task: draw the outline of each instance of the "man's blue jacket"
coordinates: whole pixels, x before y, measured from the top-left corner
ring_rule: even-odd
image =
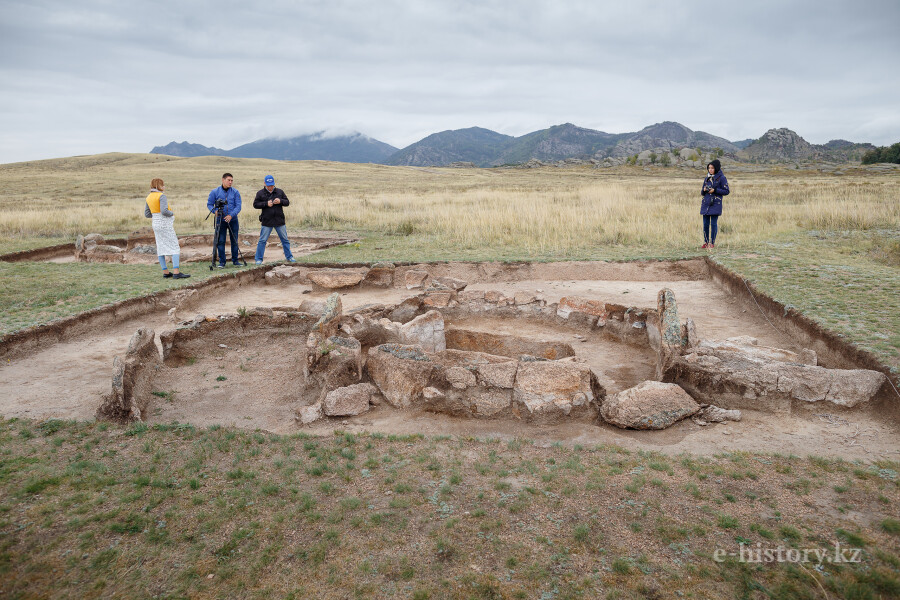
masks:
[[[208,198],[207,206],[210,211],[214,211],[215,203],[216,199],[222,199],[226,200],[226,204],[223,208],[223,216],[231,215],[233,219],[237,217],[241,210],[241,197],[239,192],[233,186],[225,190],[221,185],[211,191]]]

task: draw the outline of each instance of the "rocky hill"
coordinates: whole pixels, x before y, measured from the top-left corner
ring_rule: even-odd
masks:
[[[382,163],[397,151],[395,147],[359,133],[340,136],[328,136],[322,132],[285,139],[271,138],[262,139],[227,150],[184,142],[155,147],[150,153],[187,157],[214,155],[244,158],[264,158],[280,160],[327,160],[354,163]]]
[[[496,165],[503,164],[519,164],[534,159],[541,161],[556,161],[571,158],[588,158],[598,153],[613,147],[622,138],[622,134],[612,134],[576,126],[569,123],[530,133],[514,139],[491,162]]]
[[[157,154],[182,157],[215,156],[226,156],[228,151],[213,147],[207,147],[200,144],[190,143],[186,141],[179,143],[174,141],[164,146],[156,146],[149,152],[152,154]]]
[[[457,162],[470,162],[478,166],[489,166],[492,162],[507,146],[515,138],[479,127],[466,128],[468,129],[449,130],[433,134],[397,152],[383,163],[390,165],[425,166],[445,166]]]
[[[516,137],[477,127],[435,133],[400,150],[392,146],[359,133],[342,136],[326,136],[323,132],[286,139],[269,138],[256,141],[228,150],[184,142],[155,147],[151,153],[188,157],[210,155],[287,160],[327,160],[344,162],[415,166],[459,166],[470,163],[479,167],[506,165],[585,164],[612,166],[623,164],[655,164],[692,166],[695,159],[685,158],[693,153],[700,162],[712,155],[748,162],[783,162],[812,161],[846,163],[860,161],[865,152],[874,149],[873,145],[834,140],[822,145],[812,145],[788,128],[771,129],[758,139],[734,142],[702,131],[694,131],[677,122],[664,121],[644,128],[637,132],[613,134],[565,123]]]
[[[834,140],[822,145],[815,145],[808,142],[792,130],[785,128],[768,130],[764,135],[737,154],[738,158],[755,162],[765,162],[805,161],[812,160],[840,162],[858,161],[866,151],[875,148],[870,144],[860,144],[849,142],[845,140]]]
[[[322,132],[285,139],[270,138],[259,140],[237,147],[227,152],[228,156],[248,158],[267,158],[281,160],[323,160],[353,163],[382,163],[389,157],[397,152],[398,148],[359,133],[349,135],[329,137]]]
[[[666,121],[649,126],[636,133],[626,134],[611,150],[606,156],[617,157],[627,157],[650,149],[675,149],[684,147],[705,149],[720,148],[725,152],[734,153],[741,149],[726,139],[700,131],[694,131],[679,123]]]

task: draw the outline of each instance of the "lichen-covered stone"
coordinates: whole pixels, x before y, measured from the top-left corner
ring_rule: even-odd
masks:
[[[515,401],[525,406],[530,415],[551,416],[556,414],[569,415],[575,408],[586,407],[595,399],[592,372],[588,366],[580,363],[557,361],[544,361],[540,362],[519,362],[513,389]]]
[[[600,414],[605,421],[621,428],[640,429],[664,429],[678,421],[699,411],[701,407],[682,388],[675,384],[655,381],[645,381],[640,384],[609,397],[601,405]]]
[[[379,391],[377,387],[369,383],[362,383],[338,388],[327,393],[323,405],[324,414],[328,416],[353,416],[361,414],[369,410],[371,396]]]
[[[324,269],[316,271],[312,271],[307,274],[307,278],[313,283],[323,288],[330,289],[337,289],[355,286],[363,280],[366,274],[365,272],[352,271],[343,269]]]
[[[151,379],[155,369],[161,365],[159,353],[155,344],[155,333],[152,329],[140,328],[133,335],[129,342],[125,355],[114,357],[111,392],[103,397],[97,412],[97,417],[121,421],[139,421],[143,419],[152,397]]]
[[[560,299],[557,308],[557,315],[563,318],[569,318],[572,312],[581,313],[605,319],[607,315],[606,307],[604,302],[576,296],[568,296]]]
[[[660,323],[660,332],[663,344],[680,348],[683,344],[682,333],[682,325],[679,319],[676,301],[673,290],[664,287],[658,294],[658,300],[657,307]]]
[[[422,397],[422,392],[429,382],[435,364],[421,347],[396,344],[384,344],[369,349],[367,364],[368,373],[388,402],[396,408],[405,408],[419,401]]]
[[[404,275],[405,284],[407,289],[419,289],[426,286],[430,279],[430,275],[427,271],[409,270]]]
[[[401,341],[405,344],[421,346],[426,352],[440,352],[446,350],[445,324],[442,314],[435,309],[416,317],[407,323],[398,327]]]

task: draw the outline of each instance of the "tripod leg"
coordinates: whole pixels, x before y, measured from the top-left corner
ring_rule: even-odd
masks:
[[[213,246],[212,251],[212,257],[209,269],[214,270],[217,259],[217,254],[218,240],[220,232],[220,216],[217,211],[214,223],[214,237],[212,243]]]
[[[238,251],[238,257],[244,265],[242,266],[247,266],[246,259],[245,261],[241,248],[240,250],[239,237],[235,233],[232,225],[229,221],[228,225],[231,238],[235,242],[235,246]],[[232,262],[234,262],[235,257],[232,255]]]

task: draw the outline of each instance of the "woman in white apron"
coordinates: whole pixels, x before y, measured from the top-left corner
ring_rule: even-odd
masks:
[[[165,184],[162,179],[156,178],[151,181],[151,191],[147,198],[144,214],[146,218],[152,218],[152,226],[155,236],[158,258],[163,271],[163,278],[181,279],[190,277],[190,275],[179,271],[179,264],[180,246],[174,228],[174,214],[164,193]],[[171,255],[173,272],[168,271],[166,257]]]

